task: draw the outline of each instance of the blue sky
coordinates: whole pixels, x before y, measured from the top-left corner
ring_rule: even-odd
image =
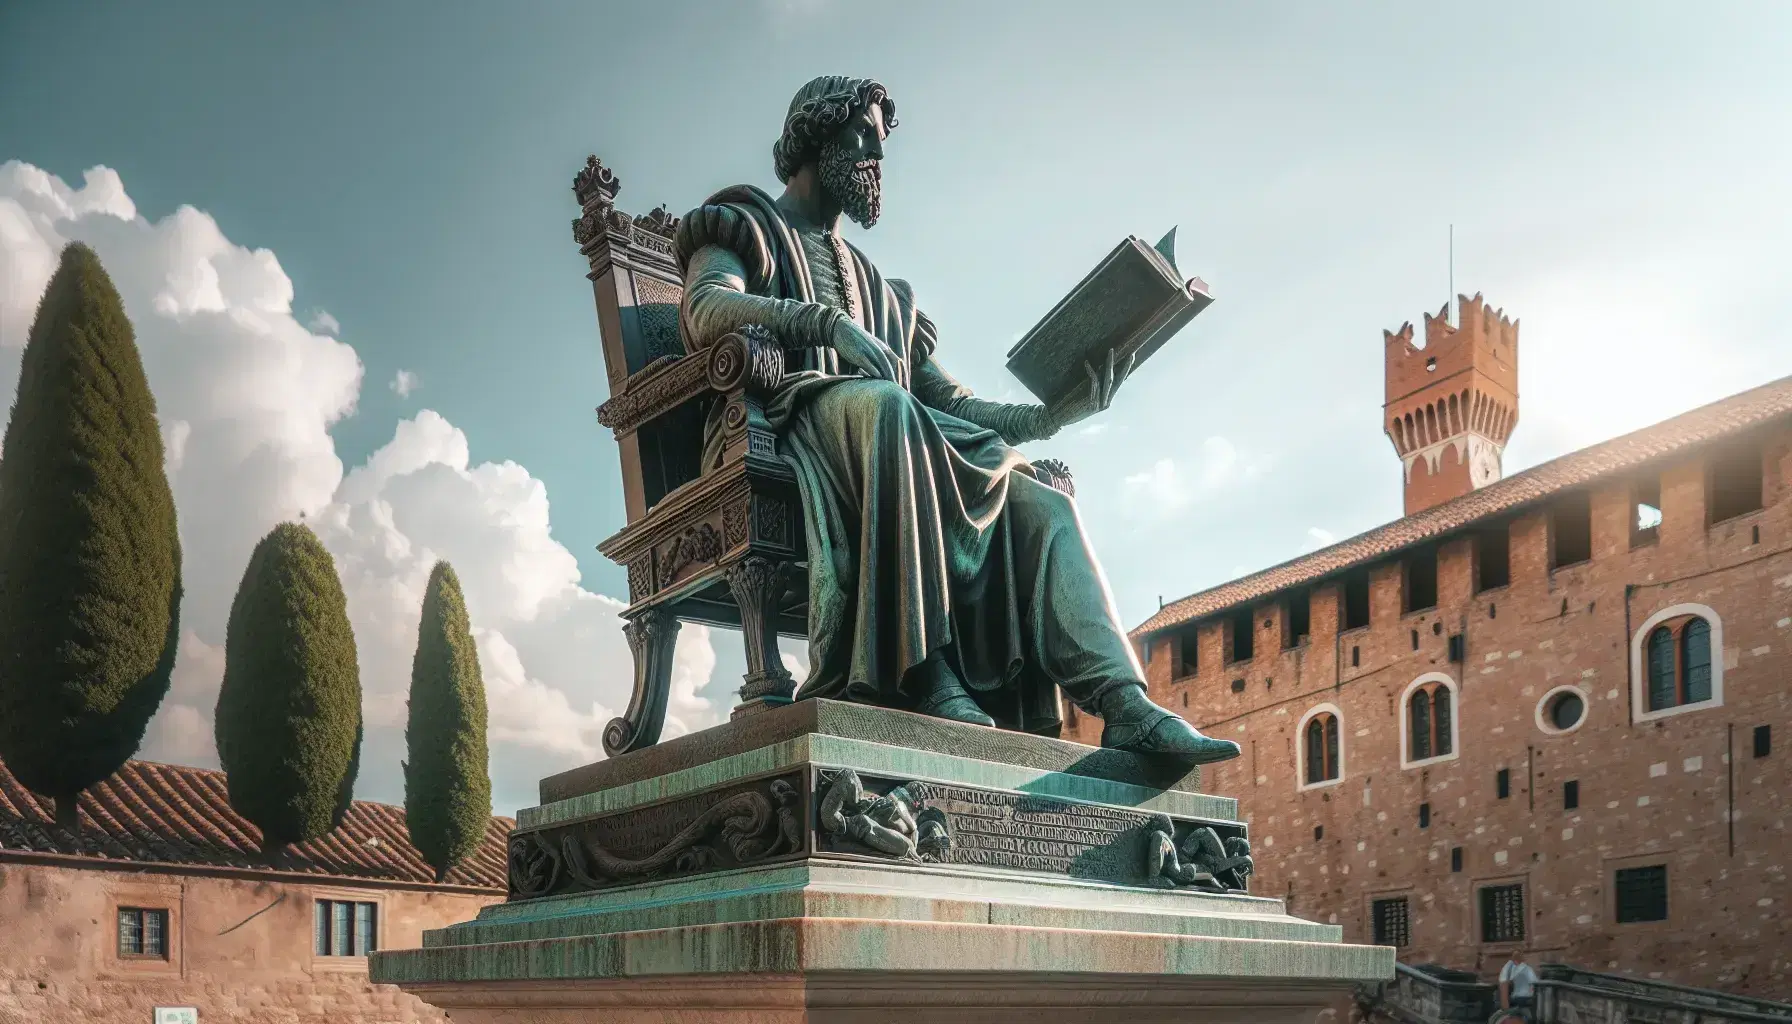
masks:
[[[1782,4],[1104,4],[859,4],[819,0],[755,3],[9,4],[0,9],[0,161],[15,160],[77,187],[90,167],[110,168],[146,231],[190,204],[237,248],[270,251],[290,286],[290,318],[349,349],[363,370],[348,403],[298,395],[348,477],[398,440],[451,424],[468,454],[462,476],[545,496],[553,539],[576,559],[584,593],[619,595],[623,576],[594,550],[623,521],[614,446],[592,414],[606,395],[590,295],[570,233],[572,173],[594,151],[622,175],[624,209],[687,208],[735,181],[774,186],[769,150],[792,91],[815,73],[874,75],[890,87],[902,120],[887,148],[884,221],[856,238],[886,272],[909,279],[942,333],[942,360],[980,394],[1022,398],[1001,367],[1005,349],[1120,237],[1178,227],[1180,264],[1210,282],[1219,300],[1127,386],[1106,418],[1033,449],[1066,460],[1128,623],[1175,597],[1384,522],[1400,513],[1399,463],[1380,432],[1381,332],[1447,301],[1449,229],[1455,224],[1455,284],[1520,316],[1521,413],[1507,472],[1792,371],[1784,323],[1792,75],[1782,59],[1792,8]],[[743,666],[733,637],[715,636],[712,660],[692,662],[695,692],[718,715]],[[203,369],[156,357],[151,378],[173,393]],[[224,374],[232,352],[222,341],[203,363],[219,388],[260,386]],[[0,389],[13,390],[19,339],[0,336]],[[524,555],[506,555],[493,579],[529,574]],[[600,686],[613,709],[621,684],[607,662]],[[219,554],[223,598],[240,567]],[[299,493],[275,474],[269,494]],[[307,507],[282,496],[263,511]]]

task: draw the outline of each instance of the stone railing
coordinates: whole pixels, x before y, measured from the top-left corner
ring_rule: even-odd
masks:
[[[1401,1024],[1486,1024],[1496,1008],[1498,991],[1495,986],[1479,981],[1474,974],[1433,965],[1411,966],[1397,962],[1395,978],[1391,981],[1359,987],[1357,997],[1359,1010],[1368,1020],[1397,1022]]]
[[[1536,1020],[1541,1024],[1751,1024],[1792,1021],[1792,1005],[1668,983],[1582,970],[1567,965],[1547,964],[1540,968],[1536,991]]]

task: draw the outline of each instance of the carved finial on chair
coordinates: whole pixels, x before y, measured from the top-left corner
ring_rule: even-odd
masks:
[[[580,206],[588,208],[599,203],[606,205],[612,204],[620,189],[620,180],[613,170],[604,166],[594,154],[587,158],[586,166],[577,173],[572,186]]]
[[[634,224],[646,230],[670,239],[675,237],[680,218],[668,214],[666,206],[662,204],[649,213],[635,219]]]

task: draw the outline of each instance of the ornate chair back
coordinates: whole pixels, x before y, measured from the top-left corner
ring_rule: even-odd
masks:
[[[777,339],[760,327],[748,326],[696,353],[688,352],[679,327],[683,284],[673,249],[678,220],[661,208],[635,218],[615,208],[620,179],[593,156],[574,179],[582,215],[573,222],[574,239],[589,264],[611,397],[597,412],[600,423],[613,429],[620,453],[627,525],[599,546],[603,554],[627,568],[630,601],[624,629],[635,661],[634,693],[625,714],[610,723],[604,735],[605,750],[613,756],[657,743],[665,715],[675,640],[682,620],[741,629],[748,663],[738,715],[789,701],[795,684],[778,655],[777,635],[805,636],[807,625],[801,565],[807,553],[795,475],[776,455],[776,440],[764,421],[761,404],[783,378],[784,356]],[[706,421],[719,402],[719,462],[703,465]]]
[[[683,283],[672,245],[679,218],[669,216],[664,205],[644,216],[632,217],[614,206],[621,180],[595,157],[590,157],[572,187],[583,210],[573,222],[574,239],[589,262],[604,360],[611,394],[620,394],[630,379],[652,367],[663,366],[688,354],[679,327]],[[700,475],[706,403],[693,401],[618,437],[627,522],[637,522],[669,492]]]

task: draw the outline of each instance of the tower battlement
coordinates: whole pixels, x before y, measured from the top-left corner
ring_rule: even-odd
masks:
[[[1486,303],[1480,292],[1472,296],[1458,296],[1459,324],[1450,325],[1447,304],[1436,314],[1423,314],[1424,344],[1415,344],[1415,326],[1408,320],[1396,331],[1384,330],[1386,401],[1390,403],[1465,372],[1476,371],[1510,394],[1515,396],[1519,321]]]

